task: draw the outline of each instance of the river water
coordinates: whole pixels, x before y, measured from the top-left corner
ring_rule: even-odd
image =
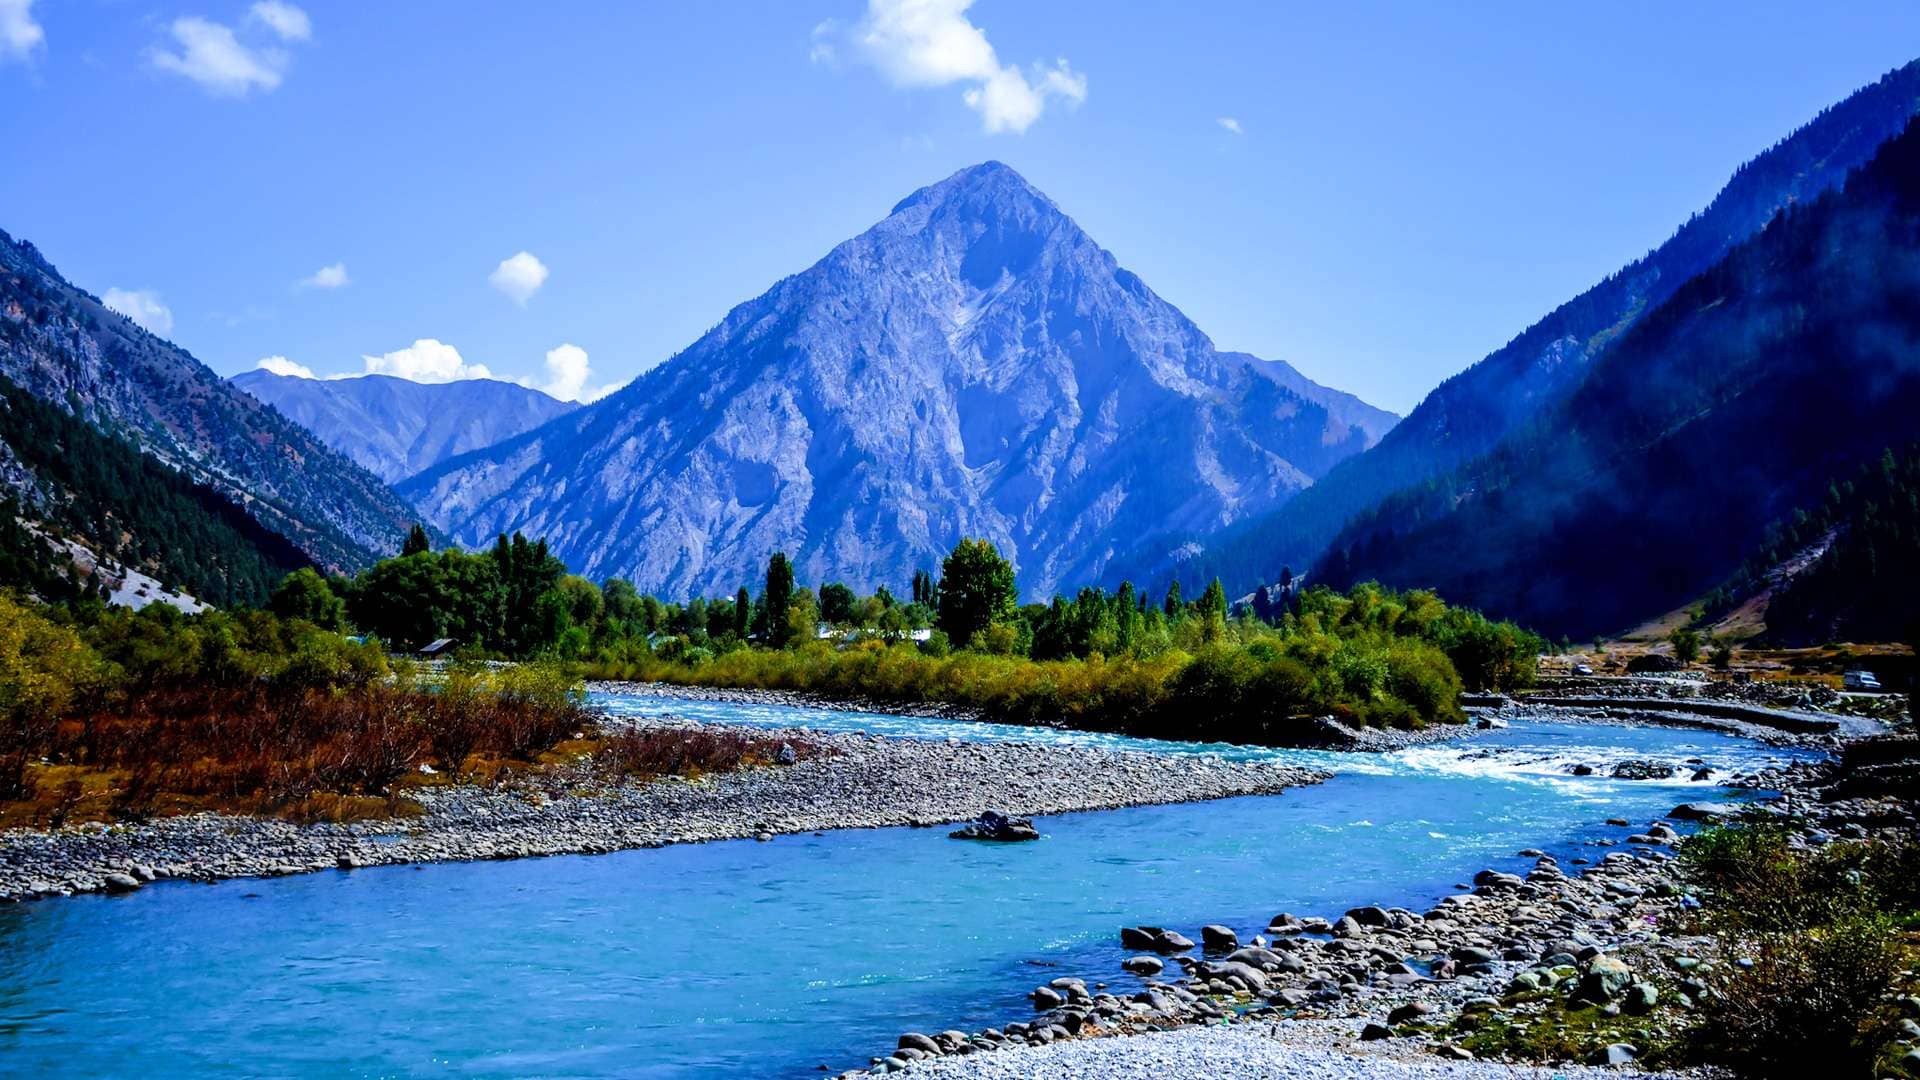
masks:
[[[860,1065],[906,1030],[975,1029],[1030,1015],[1024,993],[1061,973],[1135,986],[1118,968],[1117,928],[1141,922],[1184,929],[1222,921],[1251,937],[1278,911],[1333,916],[1363,902],[1425,907],[1485,866],[1525,870],[1521,847],[1594,858],[1632,830],[1603,824],[1624,817],[1640,827],[1684,800],[1726,796],[1712,782],[1624,781],[1567,775],[1568,763],[1702,759],[1725,775],[1785,758],[1785,752],[1709,732],[1525,723],[1463,741],[1377,756],[1239,748],[818,710],[602,695],[608,710],[921,736],[1069,741],[1173,753],[1269,756],[1334,769],[1333,780],[1282,795],[1040,818],[1042,842],[1009,846],[949,842],[941,830],[852,830],[591,856],[375,869],[212,884],[161,883],[124,897],[89,896],[0,907],[0,1075],[289,1076],[802,1076]]]

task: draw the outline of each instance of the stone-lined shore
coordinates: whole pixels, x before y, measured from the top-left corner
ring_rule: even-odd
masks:
[[[806,741],[828,752],[790,765],[749,769],[692,781],[612,782],[585,765],[526,775],[496,787],[426,787],[411,793],[425,813],[407,819],[347,824],[298,825],[281,820],[202,814],[158,819],[146,824],[0,832],[0,901],[98,891],[128,891],[158,879],[214,880],[393,864],[595,853],[685,843],[845,828],[928,826],[971,819],[986,809],[1027,816],[1270,794],[1324,779],[1322,772],[1267,763],[1018,743],[972,743],[753,728],[752,733]],[[689,725],[729,731],[729,725]]]
[[[1401,1076],[1493,1077],[1537,1074],[1475,1057],[1460,1044],[1455,1022],[1464,1018],[1523,1020],[1549,1000],[1577,999],[1660,1025],[1673,1025],[1708,990],[1701,977],[1730,959],[1716,955],[1714,940],[1682,933],[1691,899],[1670,852],[1683,841],[1671,821],[1614,822],[1621,833],[1593,865],[1566,867],[1539,851],[1525,876],[1486,869],[1475,876],[1470,890],[1444,897],[1427,912],[1364,906],[1337,916],[1276,915],[1265,929],[1212,926],[1176,930],[1115,928],[1134,955],[1094,982],[1066,975],[1033,990],[1034,1016],[980,1032],[907,1033],[867,1071],[968,1080],[1020,1077],[1152,1077],[1199,1080],[1223,1075],[1324,1077]],[[1769,807],[1796,822],[1803,842],[1911,837],[1916,827],[1920,739],[1910,733],[1854,743],[1838,761],[1795,765],[1756,778],[1782,796]],[[1739,810],[1729,804],[1685,804],[1670,815],[1674,821],[1713,819]],[[1599,1049],[1595,1065],[1632,1065],[1639,1048],[1619,1043]],[[1561,1064],[1540,1075],[1582,1076],[1582,1069]]]

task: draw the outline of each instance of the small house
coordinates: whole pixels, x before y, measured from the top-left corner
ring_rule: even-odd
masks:
[[[417,650],[415,654],[418,658],[427,660],[442,659],[449,657],[458,644],[457,638],[439,638]]]

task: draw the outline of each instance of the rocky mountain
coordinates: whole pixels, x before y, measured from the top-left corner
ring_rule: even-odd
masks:
[[[1284,566],[1310,566],[1346,522],[1398,490],[1426,482],[1486,453],[1516,428],[1548,413],[1584,382],[1595,362],[1688,281],[1759,231],[1782,209],[1809,201],[1836,187],[1920,111],[1920,60],[1864,87],[1738,169],[1708,207],[1688,220],[1661,246],[1556,309],[1499,350],[1434,389],[1378,446],[1339,465],[1309,491],[1278,508],[1214,536],[1156,537],[1117,557],[1109,575],[1159,583],[1176,576],[1190,587],[1221,575],[1238,593],[1275,577]]]
[[[1392,416],[1307,382],[1289,367],[1217,350],[1207,337],[1010,168],[990,161],[914,193],[871,229],[731,313],[699,341],[619,393],[496,446],[445,463],[401,484],[401,492],[458,539],[477,544],[514,528],[548,538],[565,561],[593,577],[622,576],[667,595],[726,592],[761,575],[769,552],[787,550],[804,581],[901,586],[915,567],[930,567],[963,535],[988,538],[1013,560],[1028,595],[1097,579],[1115,551],[1144,537],[1211,531],[1280,505],[1385,432]]]
[[[391,484],[454,456],[494,444],[535,427],[576,407],[533,389],[497,380],[473,379],[429,385],[387,375],[321,380],[254,370],[233,377],[230,382],[320,437],[322,441]]]
[[[1885,490],[1910,500],[1887,449],[1909,447],[1920,428],[1920,120],[1914,120],[1838,190],[1793,207],[1636,321],[1594,364],[1579,387],[1484,455],[1427,484],[1398,494],[1348,523],[1319,567],[1321,580],[1336,585],[1362,579],[1438,588],[1445,596],[1559,635],[1613,632],[1693,600],[1726,579],[1764,541],[1768,524],[1819,500],[1836,478],[1884,460]],[[1900,508],[1854,514],[1836,506],[1833,519],[1875,522],[1846,532],[1851,547],[1835,580],[1872,581],[1861,566],[1899,554],[1910,514]]]
[[[375,556],[396,550],[416,514],[374,475],[347,460],[304,429],[228,383],[182,349],[144,330],[62,277],[31,243],[0,232],[0,374],[36,397],[52,403],[113,436],[132,442],[161,462],[238,504],[268,530],[287,538],[321,565],[342,569],[363,566]]]

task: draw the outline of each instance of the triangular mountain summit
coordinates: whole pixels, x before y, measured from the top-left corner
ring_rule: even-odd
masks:
[[[548,537],[561,557],[592,577],[627,576],[642,588],[680,595],[726,592],[759,576],[768,552],[787,550],[804,581],[897,586],[964,536],[987,537],[1013,560],[1027,595],[1097,579],[1114,549],[1160,533],[1209,531],[1279,505],[1343,459],[1375,443],[1396,418],[1354,398],[1311,383],[1285,364],[1221,351],[1182,313],[1153,292],[1011,168],[989,161],[911,194],[877,225],[733,312],[695,344],[613,396],[506,442],[448,462],[403,484],[402,491],[456,538],[476,545],[513,528]]]

